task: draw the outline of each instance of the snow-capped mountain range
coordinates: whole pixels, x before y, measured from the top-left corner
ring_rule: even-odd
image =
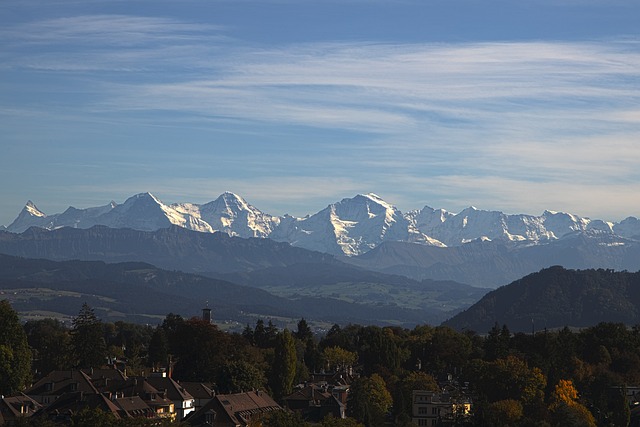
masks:
[[[329,205],[318,213],[301,218],[286,215],[282,217],[273,216],[261,211],[236,194],[226,192],[213,201],[205,204],[182,203],[166,204],[149,193],[141,193],[131,197],[121,204],[112,202],[104,206],[81,209],[70,207],[63,213],[48,215],[39,210],[33,202],[29,201],[14,221],[5,230],[19,234],[32,226],[50,229],[65,227],[89,228],[95,225],[151,231],[175,225],[196,231],[209,233],[218,231],[244,238],[269,238],[304,248],[337,255],[355,256],[364,253],[386,241],[402,241],[434,246],[457,246],[479,239],[529,243],[537,243],[559,239],[570,233],[597,231],[640,240],[640,219],[629,217],[618,223],[580,217],[567,213],[548,211],[539,216],[522,214],[512,215],[496,211],[487,211],[469,207],[456,214],[427,206],[404,214],[375,194],[360,194]]]

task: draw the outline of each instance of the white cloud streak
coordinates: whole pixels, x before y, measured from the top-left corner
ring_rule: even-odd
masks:
[[[145,124],[158,113],[162,122],[214,127],[222,121],[244,133],[262,123],[282,128],[297,127],[340,134],[336,143],[351,147],[349,152],[336,158],[336,153],[317,154],[318,167],[344,173],[336,177],[344,191],[358,188],[365,182],[386,187],[362,190],[386,193],[402,201],[409,190],[437,195],[457,206],[453,193],[460,198],[477,193],[505,208],[564,204],[580,213],[580,206],[594,205],[590,195],[608,203],[619,197],[618,210],[640,211],[637,195],[640,125],[640,40],[614,40],[583,42],[520,42],[443,44],[327,43],[288,45],[267,49],[248,46],[226,36],[224,27],[168,19],[117,15],[89,15],[20,24],[0,30],[0,37],[10,42],[0,49],[1,72],[40,72],[71,81],[76,73],[87,79],[73,84],[91,86],[91,93],[75,107],[78,117],[107,116]],[[271,194],[275,198],[304,198],[311,187],[318,195],[335,194],[310,176],[282,186],[276,177],[265,181],[261,189],[241,179],[229,181],[227,189],[248,195]],[[0,99],[0,111],[15,108]],[[354,153],[358,150],[366,154],[356,159]]]

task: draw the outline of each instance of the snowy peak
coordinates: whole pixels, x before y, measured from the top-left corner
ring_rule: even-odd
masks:
[[[619,235],[624,237],[640,239],[640,219],[633,217],[628,217],[619,223],[614,225],[613,228],[614,232]]]
[[[207,222],[214,230],[224,232],[232,236],[237,236],[246,238],[253,237],[268,237],[272,232],[279,222],[279,219],[264,213],[247,202],[242,197],[230,192],[225,192],[215,200],[200,207],[200,215],[203,221]]]
[[[426,244],[437,244],[421,233],[410,223],[399,210],[373,193],[359,194],[352,198],[346,198],[336,203],[331,204],[321,211],[309,217],[295,220],[283,221],[277,231],[270,237],[276,240],[287,241],[295,245],[310,249],[338,255],[359,255],[377,246],[384,241],[401,241],[418,242]]]
[[[31,200],[28,200],[16,219],[6,228],[9,232],[20,233],[33,226],[47,228],[52,218],[48,218],[46,214],[39,210]]]
[[[405,214],[374,193],[361,194],[332,203],[317,213],[300,218],[289,216],[275,217],[261,211],[236,194],[227,191],[207,204],[182,203],[166,204],[150,193],[138,193],[121,204],[113,202],[103,206],[80,209],[70,207],[61,214],[46,215],[29,200],[14,222],[5,229],[19,233],[33,226],[51,229],[62,227],[90,228],[95,225],[151,231],[174,225],[196,231],[212,233],[218,231],[245,238],[268,238],[308,249],[339,255],[359,255],[387,241],[402,241],[438,246],[458,246],[466,243],[493,240],[508,242],[523,242],[527,245],[584,235],[608,235],[640,241],[640,220],[632,216],[618,223],[580,217],[573,214],[548,210],[539,216],[483,210],[471,206],[456,214],[442,209],[435,209],[428,206]]]
[[[46,214],[45,214],[37,208],[35,204],[30,200],[28,200],[24,208],[23,207],[23,212],[25,212],[32,216],[37,217],[42,217],[40,218],[46,217]]]

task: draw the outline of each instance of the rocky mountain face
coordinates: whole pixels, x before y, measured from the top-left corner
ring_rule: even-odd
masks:
[[[104,206],[84,209],[69,208],[61,214],[45,215],[30,200],[13,223],[6,228],[9,232],[20,233],[33,226],[51,230],[63,227],[84,228],[101,225],[113,228],[128,228],[144,231],[153,231],[174,225],[190,230],[209,233],[220,231],[232,236],[268,238],[300,247],[336,255],[358,256],[365,253],[386,242],[409,242],[435,247],[457,247],[476,240],[484,240],[521,243],[527,245],[554,241],[577,232],[598,231],[630,239],[640,239],[640,219],[630,217],[618,223],[580,217],[567,213],[548,211],[539,216],[521,214],[511,215],[496,211],[486,211],[470,207],[456,214],[427,206],[405,214],[374,194],[359,195],[331,204],[319,212],[302,218],[288,216],[278,217],[264,213],[237,195],[226,192],[210,203],[202,204],[183,203],[166,205],[149,193],[136,194],[120,205],[112,202]]]

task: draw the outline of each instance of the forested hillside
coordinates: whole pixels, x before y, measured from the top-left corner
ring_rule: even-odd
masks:
[[[470,308],[443,323],[460,330],[465,329],[480,331],[488,330],[495,322],[508,325],[514,331],[526,331],[568,327],[587,327],[602,322],[620,322],[631,326],[640,323],[640,273],[620,272],[602,269],[594,270],[571,270],[558,266],[554,266],[529,275],[508,285],[490,292]]]

